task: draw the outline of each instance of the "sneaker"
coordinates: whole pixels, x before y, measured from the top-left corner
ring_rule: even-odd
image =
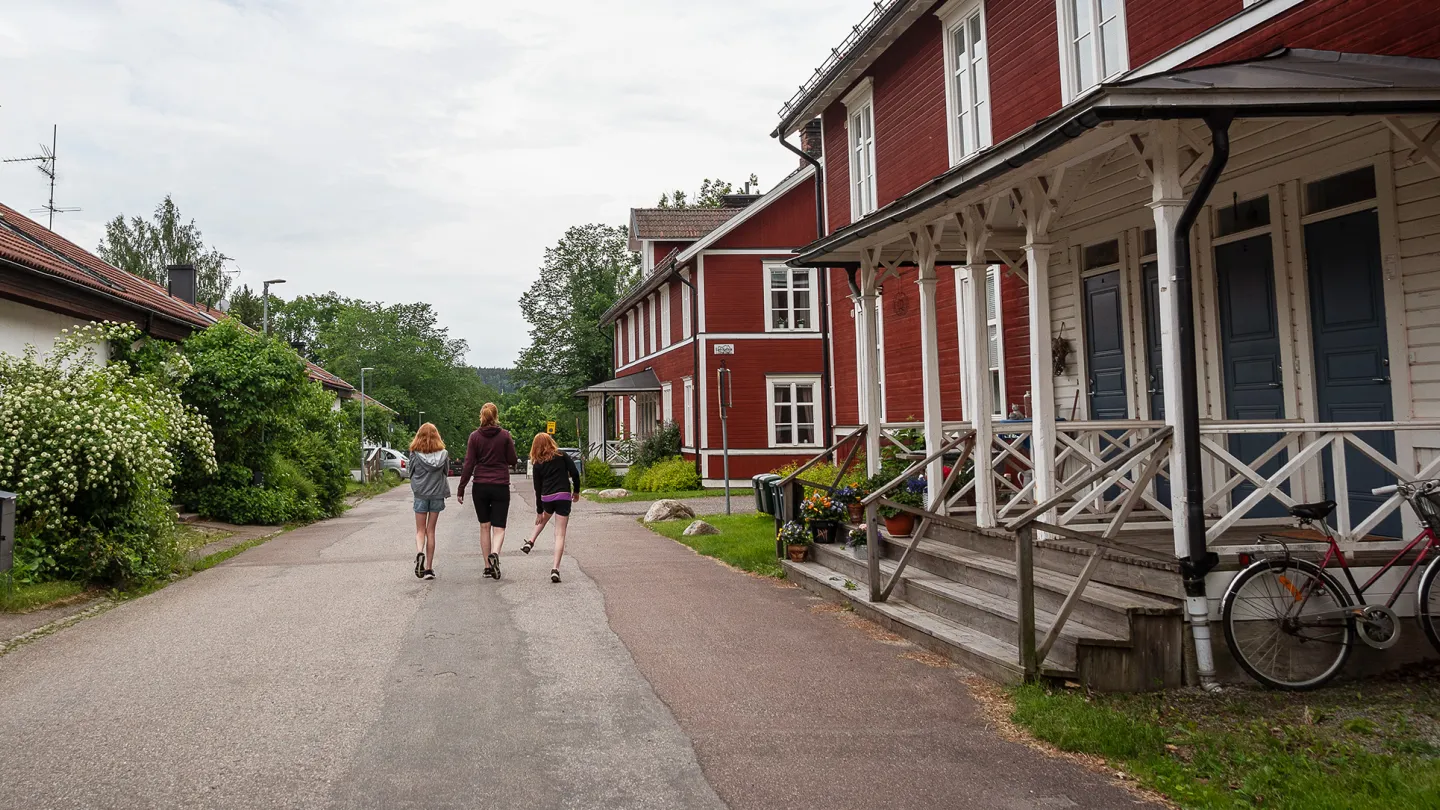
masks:
[[[499,555],[495,553],[491,553],[488,558],[490,564],[489,567],[492,577],[497,580],[501,578],[500,560]]]
[[[425,570],[424,564],[425,558],[425,554],[422,552],[418,552],[416,556],[414,571],[416,577],[421,578]]]
[[[422,578],[425,580],[434,580],[436,577],[434,570],[426,569],[423,573]]]
[[[486,578],[494,578],[494,571],[490,566],[486,566],[482,572],[482,576]]]
[[[561,576],[558,569],[552,569],[550,575],[550,579],[552,583],[561,583]]]
[[[529,554],[533,548],[533,541],[526,541],[521,548],[523,554]]]

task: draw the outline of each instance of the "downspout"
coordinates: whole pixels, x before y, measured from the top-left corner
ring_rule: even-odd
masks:
[[[1205,118],[1212,140],[1212,156],[1199,181],[1198,186],[1179,217],[1175,238],[1175,286],[1178,314],[1180,398],[1187,418],[1181,426],[1181,440],[1185,465],[1188,556],[1179,560],[1186,596],[1186,604],[1196,649],[1197,665],[1202,685],[1208,691],[1218,690],[1211,641],[1205,576],[1218,565],[1218,555],[1208,550],[1204,517],[1198,392],[1190,250],[1190,231],[1225,167],[1230,153],[1229,125],[1233,119],[1233,110],[1208,114]]]
[[[825,277],[819,285],[820,329],[822,360],[821,376],[822,380],[822,443],[826,448],[834,444],[830,368],[830,334],[829,275],[827,270]],[[788,142],[782,134],[776,137],[783,146],[811,165],[815,169],[814,180],[816,216],[816,240],[823,238],[827,233],[824,212],[824,190],[822,165],[814,156]]]
[[[691,290],[691,326],[693,331],[692,340],[692,377],[693,381],[691,393],[692,406],[691,423],[692,435],[694,439],[695,469],[703,482],[704,476],[700,446],[700,436],[699,421],[701,417],[699,400],[700,388],[705,382],[700,376],[700,336],[698,312],[698,290],[694,279],[687,279],[677,268],[676,275],[682,283]]]

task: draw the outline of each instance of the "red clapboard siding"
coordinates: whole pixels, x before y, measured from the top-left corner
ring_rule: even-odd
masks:
[[[962,381],[960,374],[960,357],[955,275],[952,267],[936,267],[938,279],[936,287],[939,349],[938,358],[940,368],[942,420],[959,420],[963,418]],[[917,355],[915,362],[921,362]]]
[[[921,421],[923,417],[923,389],[918,291],[911,277],[887,281],[880,301],[883,312],[881,325],[883,337],[885,413],[886,421]]]
[[[1173,0],[1126,0],[1125,10],[1130,66],[1138,67],[1197,36],[1243,10],[1243,0],[1206,0],[1199,2],[1178,3]]]
[[[690,241],[657,241],[652,243],[653,247],[653,261],[656,265],[661,261],[673,250],[683,250],[694,242]]]
[[[947,169],[949,165],[945,107],[944,64],[941,22],[931,13],[927,13],[910,26],[876,61],[872,68],[875,117],[876,177],[877,205],[884,206]]]
[[[827,211],[827,223],[830,231],[838,230],[851,222],[849,156],[846,123],[846,112],[843,104],[835,103],[825,110],[822,117],[824,142],[825,192]]]
[[[756,475],[767,473],[793,462],[807,461],[818,453],[818,449],[813,452],[796,454],[732,455],[729,462],[731,480],[749,479]],[[704,475],[707,479],[716,480],[723,478],[724,460],[720,455],[707,458]],[[754,508],[750,504],[751,496],[748,491],[732,490],[732,501],[737,515]]]
[[[810,243],[816,239],[815,184],[813,178],[804,182],[748,219],[715,243],[712,247],[718,249],[755,248],[776,248],[793,249]]]
[[[1054,0],[988,0],[985,6],[992,105],[992,140],[997,143],[1025,129],[1061,107],[1061,92],[1056,7]]]
[[[1003,271],[1000,284],[1001,304],[1001,326],[1003,334],[1006,392],[1008,398],[1003,412],[1008,414],[1017,403],[1023,408],[1027,407],[1026,395],[1031,389],[1028,296],[1027,284]]]
[[[715,448],[721,447],[721,432],[717,370],[722,359],[731,371],[731,391],[733,407],[729,414],[728,434],[731,448],[769,448],[766,376],[802,375],[819,376],[821,368],[820,339],[812,339],[725,339],[735,347],[735,354],[721,357],[712,355],[706,358],[707,368],[706,379],[701,382],[707,390],[708,447]]]
[[[859,421],[854,317],[848,282],[844,271],[832,271],[830,282],[830,294],[831,352],[833,359],[834,405],[835,423],[841,425],[857,425]]]
[[[1395,0],[1363,3],[1352,0],[1317,0],[1302,5],[1187,64],[1195,66],[1255,58],[1281,47],[1303,48],[1360,53],[1440,58],[1440,4],[1432,0]]]
[[[704,267],[703,277],[707,332],[725,333],[746,332],[764,332],[765,282],[764,261],[784,261],[791,256],[787,253],[777,253],[771,256],[755,255],[730,255],[705,253],[703,257]]]
[[[671,317],[670,322],[670,333],[672,342],[683,340],[685,336],[683,332],[684,320],[686,316],[684,311],[683,282],[678,279],[669,283],[668,296],[669,296]]]

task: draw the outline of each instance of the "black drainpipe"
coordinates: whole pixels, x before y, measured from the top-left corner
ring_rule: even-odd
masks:
[[[700,376],[700,335],[698,315],[698,291],[694,279],[687,279],[677,268],[676,277],[691,290],[692,364],[692,422],[691,427],[694,440],[695,466],[697,474],[704,480],[704,472],[700,447],[700,439],[701,435],[699,421],[703,416],[700,411],[700,386],[706,382]]]
[[[1205,118],[1212,137],[1212,156],[1199,181],[1197,188],[1180,215],[1175,236],[1175,291],[1179,310],[1177,326],[1180,345],[1180,396],[1184,410],[1190,416],[1181,426],[1181,440],[1185,458],[1186,502],[1189,555],[1179,560],[1188,597],[1205,597],[1205,575],[1218,565],[1218,555],[1208,550],[1204,518],[1196,351],[1190,252],[1190,231],[1225,167],[1230,153],[1229,126],[1233,118],[1233,110],[1209,114]]]
[[[834,443],[830,370],[830,339],[829,274],[827,269],[819,286],[818,297],[821,315],[820,328],[822,359],[822,443],[826,448]],[[816,240],[823,238],[827,232],[824,213],[824,191],[822,166],[814,156],[788,142],[783,135],[777,135],[777,139],[786,148],[814,167],[814,177],[816,220]]]

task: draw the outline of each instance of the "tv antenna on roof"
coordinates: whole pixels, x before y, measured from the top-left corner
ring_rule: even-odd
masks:
[[[49,212],[48,229],[53,230],[54,214],[59,213],[67,213],[81,211],[79,207],[56,207],[55,202],[55,192],[58,134],[58,125],[53,125],[52,130],[52,144],[48,147],[40,144],[40,154],[25,157],[4,159],[3,163],[15,163],[30,162],[37,163],[37,169],[49,179],[50,192],[47,204],[40,208],[32,209],[31,213]]]

